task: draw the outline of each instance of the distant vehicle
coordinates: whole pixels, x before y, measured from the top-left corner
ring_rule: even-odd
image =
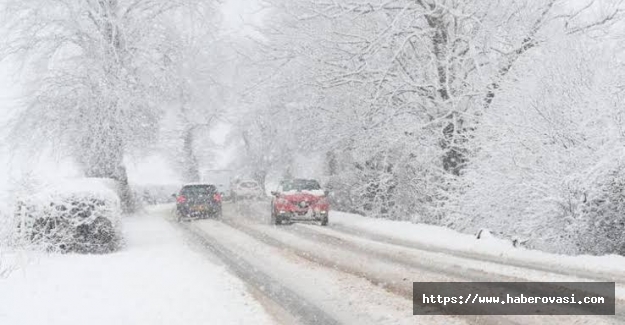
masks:
[[[232,197],[233,201],[241,199],[259,199],[265,197],[265,194],[258,182],[251,180],[240,180],[233,184],[232,189]]]
[[[217,187],[218,191],[224,199],[229,199],[231,195],[231,184],[233,172],[230,170],[202,170],[200,173],[200,182],[209,184],[213,184]]]
[[[328,225],[328,217],[330,205],[327,196],[327,191],[323,191],[317,180],[307,179],[282,180],[277,190],[270,193],[274,196],[271,203],[271,223],[277,225],[284,222],[305,221],[318,221],[323,226]]]
[[[220,218],[222,215],[222,197],[215,185],[209,184],[190,184],[182,187],[179,193],[174,195],[176,198],[176,210],[178,221],[180,221],[185,218],[202,218],[202,219],[210,217],[215,218]]]

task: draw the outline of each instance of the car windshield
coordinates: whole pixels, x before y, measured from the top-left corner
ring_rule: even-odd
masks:
[[[300,191],[309,190],[307,191],[314,190],[320,190],[321,188],[318,182],[314,180],[293,180],[291,181],[287,181],[283,182],[282,187],[283,191]]]

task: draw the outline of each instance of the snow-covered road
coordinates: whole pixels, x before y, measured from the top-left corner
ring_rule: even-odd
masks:
[[[268,205],[263,202],[241,202],[236,205],[226,205],[222,222],[209,220],[184,223],[183,228],[227,249],[226,259],[244,260],[249,268],[278,282],[281,287],[297,294],[297,298],[305,301],[322,312],[324,317],[341,324],[463,324],[543,324],[547,321],[554,324],[623,324],[623,319],[619,317],[563,316],[458,316],[454,317],[436,316],[412,316],[412,281],[579,281],[560,274],[461,257],[382,242],[344,232],[339,229],[300,224],[275,227],[268,224]],[[302,310],[286,307],[284,312],[296,315]],[[302,323],[328,323],[311,321],[305,317]]]

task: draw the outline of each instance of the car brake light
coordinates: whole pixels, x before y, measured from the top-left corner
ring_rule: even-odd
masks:
[[[217,194],[214,194],[213,199],[217,202],[221,202],[222,199],[220,194],[219,193],[215,193]]]
[[[184,203],[186,202],[186,198],[184,196],[180,195],[179,197],[178,195],[176,199],[177,203]]]

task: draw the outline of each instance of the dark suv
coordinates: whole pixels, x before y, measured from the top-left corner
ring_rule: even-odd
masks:
[[[195,184],[191,185],[185,185],[176,196],[176,209],[179,222],[183,218],[206,218],[210,217],[215,218],[220,218],[222,214],[222,198],[215,185],[207,184]]]

